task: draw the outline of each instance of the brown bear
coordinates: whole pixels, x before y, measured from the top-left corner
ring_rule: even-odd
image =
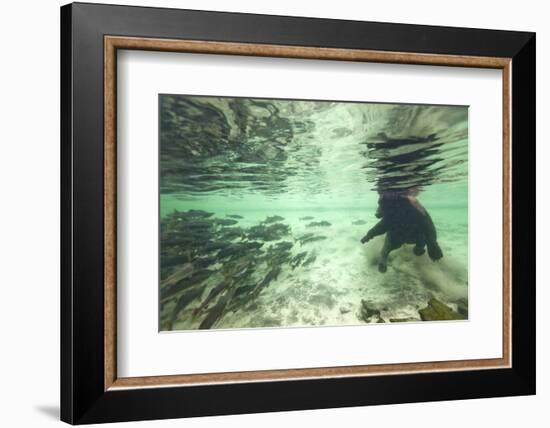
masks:
[[[437,242],[437,236],[436,229],[429,214],[416,198],[417,189],[410,189],[406,191],[381,192],[375,217],[382,219],[360,240],[364,244],[379,235],[386,234],[378,266],[380,272],[386,272],[388,255],[391,251],[399,248],[404,244],[414,244],[414,254],[420,256],[424,254],[427,245],[428,255],[435,262],[443,257],[442,251]]]

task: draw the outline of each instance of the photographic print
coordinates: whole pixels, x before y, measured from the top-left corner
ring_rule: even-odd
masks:
[[[427,105],[162,94],[159,98],[159,214],[159,329],[163,331],[352,325],[459,320],[468,320],[468,106]]]

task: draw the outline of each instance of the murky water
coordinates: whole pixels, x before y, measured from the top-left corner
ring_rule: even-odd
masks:
[[[404,105],[161,95],[160,100],[160,249],[160,330],[333,325],[468,318],[468,113],[466,107]],[[429,238],[425,253],[416,256],[413,242],[389,252],[385,273],[381,267],[383,241],[392,230],[421,230],[401,214],[398,225],[387,226],[389,231],[362,244],[361,239],[381,220],[375,217],[380,195],[407,199],[421,214],[433,220],[443,257],[433,262]],[[387,212],[383,219],[394,218]]]

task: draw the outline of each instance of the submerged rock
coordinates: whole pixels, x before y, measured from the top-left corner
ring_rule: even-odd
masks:
[[[369,322],[369,319],[374,316],[380,318],[380,310],[371,307],[369,302],[365,301],[366,300],[361,300],[361,306],[359,316],[360,319],[366,322]]]
[[[392,323],[407,322],[421,321],[417,318],[411,317],[405,317],[401,318],[391,318],[388,320]]]
[[[243,219],[244,217],[240,215],[236,214],[228,214],[225,216],[230,218],[237,219]]]
[[[364,225],[368,223],[364,220],[356,220],[352,222],[352,225]]]
[[[305,217],[301,217],[298,219],[303,221],[307,220],[311,220],[315,218],[312,216],[303,216]]]
[[[465,317],[444,304],[435,298],[431,298],[429,302],[428,301],[428,306],[418,311],[422,320],[423,321],[446,320],[461,320],[465,319]]]
[[[468,317],[468,299],[466,298],[460,298],[454,302],[457,306],[457,312],[462,315],[467,319]]]

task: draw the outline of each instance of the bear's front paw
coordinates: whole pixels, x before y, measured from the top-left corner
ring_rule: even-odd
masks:
[[[441,249],[437,243],[434,244],[429,246],[428,247],[428,253],[431,260],[436,261],[442,258],[443,254]]]
[[[425,249],[422,247],[415,246],[413,250],[414,254],[417,256],[421,256],[425,253]]]

